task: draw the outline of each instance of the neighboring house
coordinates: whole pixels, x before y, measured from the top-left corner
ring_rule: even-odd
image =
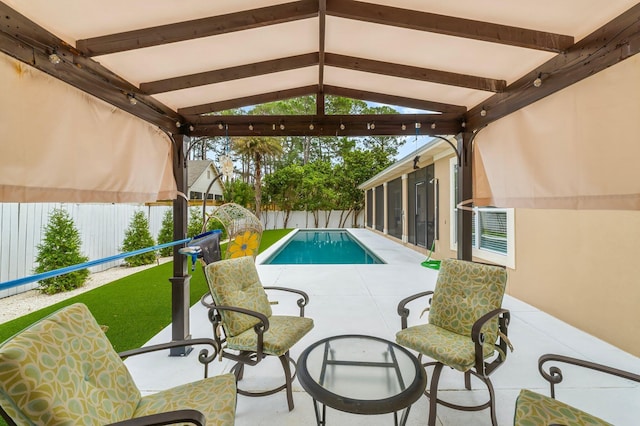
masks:
[[[212,160],[189,160],[187,163],[189,200],[202,200],[212,182],[220,174]],[[207,198],[211,200],[222,201],[223,197],[224,186],[222,181],[219,177],[213,184],[209,190]]]

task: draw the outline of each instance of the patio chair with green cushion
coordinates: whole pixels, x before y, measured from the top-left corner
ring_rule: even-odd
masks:
[[[180,341],[136,349],[118,354],[86,306],[82,304],[73,304],[57,311],[4,342],[0,346],[0,413],[9,425],[100,425],[115,424],[124,426],[177,424],[216,425],[234,425],[236,395],[235,378],[230,373],[186,384],[143,397],[121,358],[168,348],[189,345],[209,345],[214,350],[211,355],[206,348],[200,352],[199,358],[205,365],[213,360],[217,353],[216,343],[210,339],[194,339],[188,342]]]
[[[515,426],[564,425],[612,426],[608,422],[555,399],[555,385],[563,381],[562,371],[557,366],[551,366],[547,372],[543,365],[548,362],[558,362],[581,367],[640,383],[640,375],[596,363],[561,355],[547,354],[539,357],[538,368],[541,374],[550,384],[551,398],[523,388],[517,399],[514,422]]]
[[[436,424],[437,402],[449,408],[467,411],[474,411],[489,408],[493,425],[497,424],[495,410],[495,399],[493,387],[489,377],[506,359],[508,342],[507,337],[507,330],[510,314],[508,310],[501,308],[507,278],[505,269],[502,267],[452,259],[442,261],[434,291],[426,291],[403,299],[398,306],[398,313],[401,317],[402,330],[395,335],[397,343],[418,352],[420,360],[424,356],[435,360],[422,364],[426,367],[434,366],[429,390],[425,391],[430,403],[430,408],[428,424],[432,426]],[[444,365],[464,373],[466,389],[471,390],[471,373],[485,383],[489,391],[489,401],[483,404],[474,406],[463,406],[439,399],[437,395],[439,378]],[[407,328],[407,322],[410,312],[406,305],[410,302],[425,296],[431,296],[428,323]]]
[[[238,380],[242,379],[245,365],[254,366],[267,356],[275,356],[279,358],[284,371],[285,383],[273,389],[261,392],[254,392],[238,389],[239,394],[247,396],[259,396],[270,395],[286,389],[289,410],[293,410],[292,382],[295,377],[291,372],[290,364],[296,365],[289,355],[289,349],[313,328],[313,320],[304,317],[304,308],[309,302],[308,294],[298,290],[280,287],[262,287],[252,255],[236,258],[223,260],[205,265],[204,269],[210,291],[200,301],[209,308],[209,318],[212,322],[215,341],[220,345],[222,357],[236,361],[232,369]],[[286,291],[298,294],[303,298],[298,299],[299,316],[274,316],[265,289]]]

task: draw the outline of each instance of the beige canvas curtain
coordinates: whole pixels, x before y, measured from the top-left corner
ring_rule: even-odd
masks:
[[[0,202],[144,202],[176,198],[176,186],[172,169],[172,152],[170,139],[157,128],[100,100],[8,56],[0,53]]]
[[[474,143],[474,204],[480,206],[568,209],[617,209],[640,210],[640,134],[637,127],[640,122],[640,55],[636,55],[614,66],[489,125],[478,133]]]

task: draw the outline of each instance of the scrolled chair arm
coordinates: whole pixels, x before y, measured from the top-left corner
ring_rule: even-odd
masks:
[[[562,382],[563,378],[561,369],[555,366],[550,366],[548,372],[544,370],[544,364],[548,362],[559,362],[577,366],[612,375],[636,382],[640,382],[640,375],[631,372],[584,360],[557,354],[545,354],[540,357],[538,361],[538,369],[543,378],[549,382],[550,386],[551,397],[555,399],[555,385]]]
[[[296,289],[284,287],[274,286],[264,286],[263,288],[266,290],[273,290],[289,292],[297,294],[303,297],[297,300],[297,305],[300,309],[300,317],[304,317],[304,308],[309,302],[309,297],[307,293],[303,291]]]
[[[163,350],[179,347],[202,345],[210,346],[214,349],[210,355],[208,348],[203,348],[199,353],[198,359],[204,366],[204,377],[208,378],[208,366],[216,357],[220,350],[220,345],[215,340],[206,338],[195,338],[197,339],[179,340],[160,344],[152,345],[125,351],[118,353],[119,357],[123,359],[132,356]]]
[[[500,343],[501,356],[506,358],[507,350],[507,337],[508,327],[510,320],[510,310],[499,308],[491,311],[476,320],[472,327],[471,338],[474,343],[475,355],[475,368],[478,374],[487,375],[504,361],[499,359],[486,366],[484,362],[484,356],[483,345],[485,341],[485,336],[482,329],[489,321],[496,317],[499,317],[499,332],[498,336]]]
[[[185,409],[183,410],[179,410],[149,415],[108,424],[107,426],[156,426],[176,424],[185,422],[199,426],[206,426],[206,417],[199,411],[191,409]]]
[[[397,310],[398,315],[401,317],[401,328],[406,330],[407,326],[407,319],[410,313],[410,311],[406,306],[408,303],[420,298],[431,295],[435,292],[432,291],[424,291],[426,292],[421,292],[407,297],[403,299],[398,303]]]

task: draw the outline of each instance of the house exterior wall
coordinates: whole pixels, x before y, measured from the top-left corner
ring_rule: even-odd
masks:
[[[639,303],[640,299],[640,263],[637,259],[640,245],[640,211],[515,209],[515,268],[509,268],[508,294],[636,356],[640,356],[640,339],[637,331],[640,327]],[[452,154],[433,160],[435,175],[439,180],[439,237],[433,257],[437,259],[454,258],[458,255],[453,249],[450,221],[452,205],[451,197],[450,162]],[[404,242],[407,247],[426,254],[428,250]],[[386,179],[390,181],[400,176],[400,172],[390,174]],[[403,195],[407,197],[407,187],[403,185]],[[402,244],[402,239],[386,236]]]

